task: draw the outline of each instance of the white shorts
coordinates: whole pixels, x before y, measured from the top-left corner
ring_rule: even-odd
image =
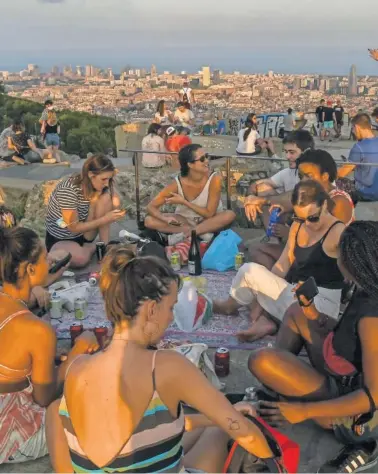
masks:
[[[285,314],[288,308],[298,300],[292,290],[296,285],[289,283],[281,277],[277,276],[261,265],[254,263],[247,263],[240,268],[232,283],[230,291],[230,296],[238,303],[243,306],[251,304],[256,296],[259,304],[272,316],[282,322]],[[339,318],[341,294],[341,290],[335,290],[318,287],[319,293],[315,298],[314,302],[318,311],[336,320]]]

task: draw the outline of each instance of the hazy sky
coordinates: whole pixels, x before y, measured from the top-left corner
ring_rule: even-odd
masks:
[[[127,64],[139,67],[155,63],[159,69],[194,71],[205,64],[225,70],[240,70],[244,72],[264,72],[271,69],[280,72],[312,72],[341,74],[347,73],[351,64],[356,63],[358,74],[378,74],[378,63],[369,58],[367,48],[378,48],[377,22],[378,14],[378,0],[234,0],[221,2],[221,0],[1,0],[0,29],[0,69],[18,70],[33,62],[48,69],[54,64],[84,65],[88,63],[117,70]]]

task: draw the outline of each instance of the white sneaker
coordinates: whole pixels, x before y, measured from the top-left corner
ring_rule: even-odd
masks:
[[[185,236],[184,233],[175,233],[177,234],[172,234],[168,235],[168,244],[169,246],[173,246],[185,240]]]

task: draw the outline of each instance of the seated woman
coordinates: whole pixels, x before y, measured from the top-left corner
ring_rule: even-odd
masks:
[[[312,301],[302,300],[306,307],[301,307],[297,304],[290,308],[279,331],[275,349],[258,351],[250,356],[249,369],[262,383],[282,396],[289,403],[267,403],[269,410],[262,413],[273,418],[281,416],[292,424],[311,419],[324,428],[333,430],[338,440],[347,445],[334,459],[324,464],[318,472],[359,472],[367,469],[377,463],[378,414],[376,410],[378,403],[377,341],[378,335],[378,222],[360,221],[351,224],[343,233],[340,240],[339,268],[346,279],[355,283],[357,287],[336,327],[327,330],[327,319]],[[297,357],[303,346],[308,350],[312,366]]]
[[[141,146],[142,150],[157,153],[143,153],[142,158],[142,165],[146,168],[160,168],[166,164],[166,155],[164,154],[166,151],[164,140],[159,134],[159,131],[162,127],[156,123],[154,123],[149,126],[146,136],[142,140]]]
[[[67,368],[76,356],[98,346],[92,333],[81,336],[68,356],[68,360],[56,370],[54,362],[57,341],[54,329],[46,322],[32,314],[27,307],[33,288],[44,285],[48,274],[48,266],[45,249],[36,233],[25,228],[4,229],[0,227],[0,278],[3,284],[0,294],[0,457],[0,463],[29,461],[47,454],[45,435],[45,409],[56,397],[61,389]]]
[[[222,177],[215,173],[210,172],[208,156],[200,145],[190,144],[181,149],[179,153],[180,175],[156,196],[147,207],[148,215],[145,220],[145,226],[149,229],[155,230],[161,233],[168,234],[168,244],[173,245],[186,239],[190,234],[192,229],[196,230],[197,234],[204,240],[210,241],[213,233],[223,229],[234,221],[235,215],[233,211],[224,211],[221,200],[222,182]],[[165,204],[173,204],[177,206],[174,214],[162,214],[159,209]]]
[[[157,106],[157,110],[154,119],[155,123],[156,123],[162,126],[165,125],[170,125],[173,121],[173,114],[168,108],[166,104],[165,100],[160,100]]]
[[[82,267],[88,264],[96,248],[93,242],[98,233],[101,241],[107,244],[110,239],[110,224],[125,217],[125,211],[120,209],[120,199],[114,189],[113,179],[115,174],[115,169],[111,160],[104,155],[98,154],[92,156],[85,161],[81,173],[67,178],[60,182],[52,193],[48,202],[46,220],[46,247],[48,251],[62,249],[72,254],[71,267]]]
[[[21,121],[15,121],[12,126],[12,134],[8,138],[8,146],[9,152],[8,156],[3,157],[3,161],[13,161],[21,165],[32,163],[43,163],[43,153],[36,147],[31,138],[30,135],[25,132]]]
[[[149,350],[149,346],[157,344],[173,319],[173,307],[177,301],[180,279],[167,263],[155,257],[136,257],[130,249],[121,244],[111,248],[103,262],[100,286],[104,297],[107,316],[114,324],[114,334],[107,349],[92,356],[81,357],[71,366],[65,382],[63,397],[49,406],[47,418],[47,437],[50,456],[55,472],[185,472],[183,467],[211,472],[221,472],[227,453],[227,440],[231,437],[238,440],[245,449],[260,458],[271,458],[272,453],[264,437],[257,427],[245,418],[241,413],[253,414],[252,406],[244,403],[235,407],[214,387],[192,363],[179,353],[168,350]],[[181,400],[204,414],[185,415]],[[99,385],[99,373],[103,377]]]
[[[228,300],[214,303],[214,313],[232,314],[241,306],[251,305],[250,318],[253,324],[249,329],[238,334],[242,339],[255,340],[276,332],[278,323],[282,322],[283,316],[294,300],[293,291],[297,284],[314,276],[320,292],[315,298],[315,304],[318,310],[336,321],[339,315],[341,293],[344,279],[337,266],[338,246],[341,234],[346,226],[329,213],[330,198],[321,185],[314,181],[304,181],[297,184],[293,191],[292,200],[295,216],[285,248],[279,259],[271,271],[259,264],[249,263],[242,266],[233,281]]]
[[[261,153],[262,149],[266,149],[266,142],[260,138],[260,136],[257,130],[258,127],[257,122],[257,117],[255,113],[250,113],[247,117],[244,127],[239,131],[238,136],[238,144],[236,150],[237,155],[244,156],[254,156]]]

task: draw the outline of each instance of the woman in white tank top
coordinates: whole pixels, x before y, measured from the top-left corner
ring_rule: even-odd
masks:
[[[212,238],[214,232],[220,231],[231,224],[235,218],[234,212],[229,210],[224,211],[221,200],[222,184],[222,177],[216,173],[210,173],[208,156],[200,145],[192,144],[183,148],[179,153],[180,175],[154,198],[147,207],[148,215],[145,220],[145,226],[150,229],[167,235],[167,244],[172,245],[188,238],[193,229],[202,239],[207,241]],[[161,213],[160,208],[165,204],[177,205],[174,214]]]

